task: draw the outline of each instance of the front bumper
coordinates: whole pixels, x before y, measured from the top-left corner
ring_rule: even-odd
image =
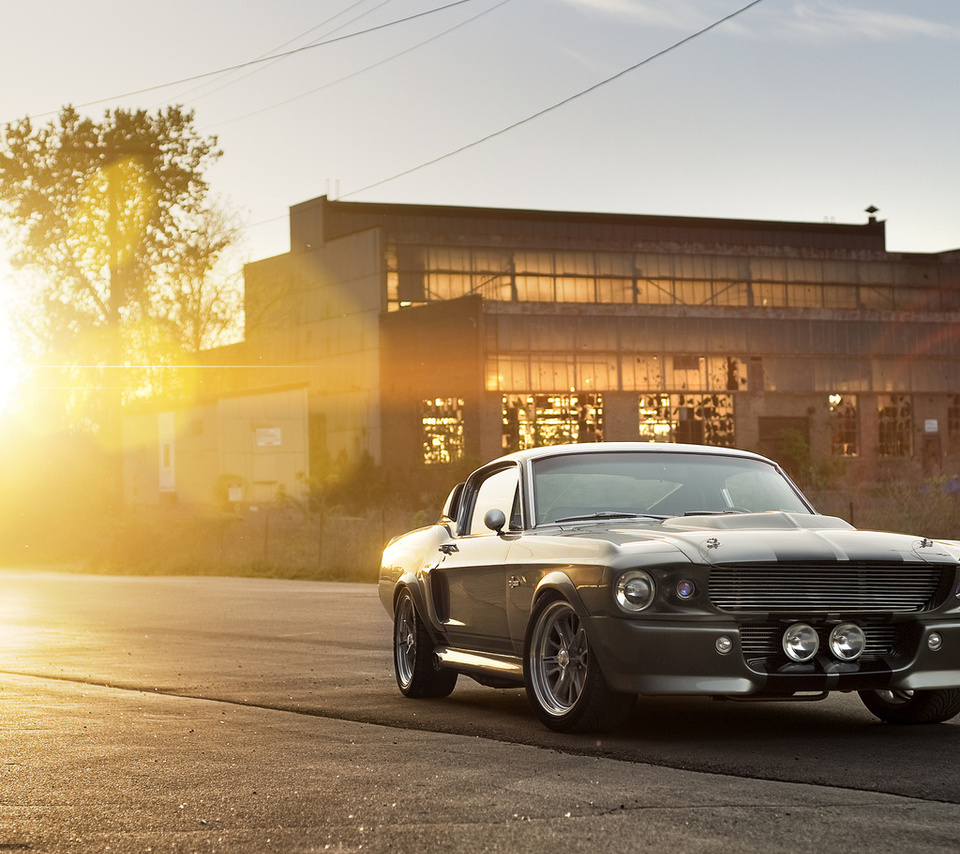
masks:
[[[603,675],[611,689],[628,693],[654,695],[752,696],[787,696],[800,692],[848,691],[893,689],[916,690],[960,687],[960,623],[953,621],[915,620],[910,623],[911,643],[891,654],[842,663],[823,648],[811,662],[801,663],[747,660],[743,652],[739,627],[734,621],[691,622],[628,619],[613,617],[588,617],[587,630]],[[932,632],[940,633],[942,644],[938,650],[931,650],[926,642]],[[718,651],[717,642],[722,637],[731,639],[733,645],[725,655]]]

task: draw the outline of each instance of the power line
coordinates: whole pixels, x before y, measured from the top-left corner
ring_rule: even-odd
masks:
[[[494,5],[451,27],[376,62],[302,93],[251,112],[223,121],[217,122],[217,127],[256,116],[334,86],[410,53],[419,48],[471,23],[481,17],[512,1],[510,0],[501,0]]]
[[[356,0],[345,9],[327,18],[323,21],[259,55],[256,59],[268,60],[274,57],[275,53],[324,27],[341,15],[362,4],[367,0]],[[224,87],[235,83],[251,74],[257,73],[256,70],[235,80],[225,82],[218,87],[208,91],[197,97],[206,97]],[[202,89],[205,84],[201,84],[182,93],[177,97],[184,98]],[[232,72],[224,72],[218,76],[226,77]],[[338,27],[334,32],[343,27]]]
[[[78,104],[73,106],[79,109],[128,98],[174,86],[182,85],[289,57],[314,49],[382,30],[428,16],[475,1],[476,0],[454,0],[445,5],[363,30],[337,37],[315,42],[281,53],[258,58],[234,65],[135,90],[122,94]],[[36,114],[35,119],[59,114],[59,110]]]
[[[255,59],[266,61],[269,65],[261,65],[234,79],[227,80],[193,99],[198,100],[209,96],[229,86],[234,85],[278,62],[282,61],[284,57],[276,52],[325,26],[365,2],[367,0],[356,0],[351,5],[316,25],[261,55]],[[375,6],[349,19],[326,34],[328,37],[386,5],[393,0],[383,0]],[[177,97],[185,97],[204,88],[202,83]],[[304,47],[314,47],[319,40],[315,40]],[[226,77],[233,72],[227,71],[220,76]]]
[[[323,90],[345,81],[409,53],[462,27],[493,11],[512,0],[500,0],[500,2],[453,26],[441,32],[377,62],[362,68],[303,93],[285,100],[243,115],[217,123],[218,127],[255,116]],[[271,224],[289,218],[287,213],[246,224],[243,230],[248,231],[254,228]]]
[[[690,35],[631,66],[581,91],[487,135],[418,165],[343,195],[339,198],[348,198],[434,165],[504,134],[560,108],[646,65],[730,20],[762,2],[764,0],[753,0],[742,7]]]

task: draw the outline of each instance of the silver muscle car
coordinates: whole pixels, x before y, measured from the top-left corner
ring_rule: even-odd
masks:
[[[483,466],[451,492],[438,523],[395,538],[384,550],[378,592],[393,621],[395,680],[406,697],[446,697],[462,673],[490,687],[524,686],[533,709],[547,728],[567,732],[609,729],[626,721],[638,695],[700,695],[740,699],[820,699],[832,691],[857,692],[874,716],[891,723],[940,723],[960,713],[960,543],[858,530],[839,518],[819,515],[776,463],[753,453],[715,447],[637,443],[551,446],[512,454]]]

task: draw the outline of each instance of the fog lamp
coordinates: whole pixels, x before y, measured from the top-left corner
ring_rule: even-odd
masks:
[[[616,596],[617,602],[622,609],[632,613],[641,611],[651,604],[655,596],[656,588],[652,577],[647,573],[641,570],[634,570],[623,573],[619,578],[616,587]]]
[[[721,636],[716,639],[715,645],[718,652],[723,655],[727,654],[733,649],[733,642],[731,638],[727,636]]]
[[[928,646],[930,650],[937,651],[941,649],[943,644],[943,636],[938,632],[931,632],[927,639]]]
[[[866,642],[865,634],[860,627],[852,623],[844,623],[833,628],[829,637],[829,647],[833,655],[837,658],[844,661],[853,661],[860,657],[864,650]]]
[[[804,662],[814,658],[819,648],[819,637],[815,629],[809,625],[801,623],[797,623],[788,628],[784,634],[782,644],[784,651],[789,658],[796,662]]]
[[[693,597],[696,591],[696,587],[693,581],[689,580],[681,580],[677,585],[676,590],[678,597],[683,600],[687,600]]]

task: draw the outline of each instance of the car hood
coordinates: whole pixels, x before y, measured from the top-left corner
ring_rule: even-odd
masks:
[[[652,528],[648,522],[617,522],[564,531],[565,535],[605,539],[622,552],[680,551],[690,562],[716,564],[756,562],[826,562],[843,561],[957,563],[960,551],[957,544],[900,534],[858,530],[836,517],[778,512],[677,517],[668,519],[658,526]]]

